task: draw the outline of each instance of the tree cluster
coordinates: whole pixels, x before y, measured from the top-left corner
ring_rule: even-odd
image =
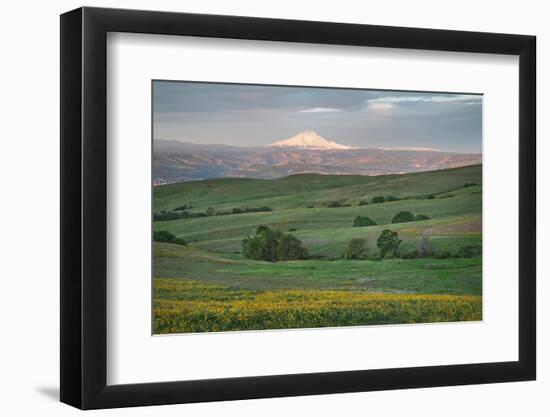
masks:
[[[409,211],[401,211],[396,214],[392,220],[392,223],[402,223],[416,221],[427,220],[430,218],[426,215],[422,214],[415,215]]]
[[[250,236],[242,240],[242,251],[244,258],[274,262],[280,261],[291,260],[305,259],[309,256],[307,250],[299,239],[291,234],[286,234],[272,229],[267,226],[259,226],[256,231],[254,236]]]

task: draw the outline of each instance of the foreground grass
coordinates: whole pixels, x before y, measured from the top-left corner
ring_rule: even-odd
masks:
[[[430,258],[409,260],[391,259],[380,261],[370,261],[336,260],[332,261],[312,260],[279,262],[275,263],[243,259],[241,255],[219,254],[204,251],[197,248],[161,243],[154,243],[154,277],[180,278],[236,288],[245,288],[255,290],[277,290],[300,289],[330,290],[350,289],[375,292],[411,293],[465,295],[481,295],[481,276],[482,262],[481,258],[462,259],[454,258],[436,260]]]
[[[156,278],[154,282],[153,330],[155,334],[277,329],[310,328],[384,324],[422,323],[468,321],[478,321],[482,319],[482,304],[480,296],[429,295],[423,294],[385,294],[346,290],[285,290],[267,291],[233,288],[228,286],[209,284],[181,279]]]

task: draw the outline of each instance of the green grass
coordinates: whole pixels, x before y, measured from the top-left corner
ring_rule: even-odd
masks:
[[[227,257],[206,252],[199,249],[163,243],[154,243],[154,277],[181,278],[208,283],[231,286],[231,288],[272,290],[289,289],[354,289],[363,291],[378,292],[439,294],[462,294],[481,295],[481,258],[466,259],[454,258],[436,260],[429,258],[413,260],[390,259],[382,261],[360,261],[338,260],[333,261],[313,260],[279,262],[275,263],[243,259],[239,256]]]
[[[221,211],[236,207],[248,206],[253,207],[268,206],[277,210],[304,207],[309,205],[320,206],[328,202],[342,200],[356,205],[361,200],[369,200],[378,195],[391,195],[402,198],[444,192],[462,187],[467,182],[482,183],[482,170],[481,165],[465,167],[445,170],[398,175],[366,176],[348,176],[309,174],[292,175],[287,177],[269,180],[259,179],[231,178],[194,181],[158,186],[154,190],[154,211],[171,210],[185,204],[194,206],[194,211],[203,211],[209,206]]]
[[[470,194],[462,197],[458,197],[429,200],[406,200],[356,207],[332,208],[303,208],[291,209],[262,213],[252,213],[177,220],[171,221],[155,222],[154,230],[166,230],[191,242],[207,240],[235,238],[242,238],[254,231],[259,224],[263,224],[284,231],[294,227],[299,231],[332,228],[352,227],[353,220],[357,215],[368,216],[378,224],[389,224],[394,215],[400,211],[407,210],[417,214],[425,214],[432,218],[448,218],[481,213],[481,194]]]
[[[377,253],[376,241],[382,230],[389,228],[399,233],[400,238],[404,240],[402,250],[414,250],[421,236],[429,235],[431,244],[435,250],[447,250],[454,253],[462,246],[476,244],[481,244],[481,216],[477,214],[464,216],[459,216],[416,222],[391,225],[385,224],[374,226],[353,228],[349,225],[342,227],[327,227],[326,223],[317,218],[310,219],[317,227],[312,226],[304,230],[305,225],[291,233],[300,238],[308,249],[311,255],[332,258],[339,257],[351,238],[366,238],[371,255]],[[240,252],[242,236],[253,233],[256,225],[252,225],[236,237],[218,239],[219,235],[215,231],[198,234],[180,235],[189,241],[200,236],[207,240],[197,240],[191,245],[210,251],[222,253],[229,253]],[[232,228],[227,234],[230,236],[236,231]],[[279,227],[283,232],[291,227]],[[209,236],[215,239],[208,240]],[[274,224],[266,223],[270,226]],[[175,232],[170,227],[170,231]]]
[[[354,176],[295,175],[274,180],[244,179],[221,179],[190,182],[154,187],[154,211],[171,210],[178,206],[191,204],[194,212],[204,212],[208,206],[217,211],[227,211],[233,208],[270,206],[274,211],[154,222],[154,230],[166,230],[190,243],[187,247],[163,243],[154,243],[154,332],[159,333],[314,327],[468,320],[481,320],[482,258],[354,260],[342,260],[341,255],[351,238],[366,238],[369,256],[377,256],[376,241],[382,230],[390,229],[399,233],[402,251],[415,250],[422,236],[428,236],[432,248],[439,253],[446,251],[456,255],[462,246],[482,244],[482,204],[481,165],[461,168],[421,173],[372,177]],[[241,253],[241,239],[253,233],[260,224],[285,232],[293,231],[315,259],[272,263],[243,259]],[[430,216],[428,220],[391,225],[392,217],[401,210]],[[360,200],[370,200],[377,195],[392,195],[403,199],[398,201],[358,206]],[[377,222],[376,226],[352,228],[353,219],[358,215],[367,216]],[[326,203],[337,200],[352,207],[327,208]],[[479,184],[464,189],[465,182]],[[435,198],[420,198],[432,194]]]

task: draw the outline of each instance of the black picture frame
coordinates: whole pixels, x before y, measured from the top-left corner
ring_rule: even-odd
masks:
[[[533,380],[536,376],[536,93],[536,38],[531,36],[288,20],[96,8],[83,7],[61,15],[61,372],[61,401],[82,409],[89,409],[276,397]],[[106,42],[108,32],[120,32],[328,44],[516,55],[519,61],[519,361],[403,368],[247,377],[107,386],[107,275],[106,271],[107,217],[107,180]]]

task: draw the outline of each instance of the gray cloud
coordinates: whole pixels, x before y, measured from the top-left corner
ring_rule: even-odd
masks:
[[[482,131],[482,99],[481,95],[393,91],[251,85],[155,81],[153,88],[153,106],[154,138],[168,139],[201,143],[221,143],[242,146],[258,146],[289,137],[302,130],[312,129],[329,139],[352,146],[411,147],[426,147],[463,152],[480,152]]]

